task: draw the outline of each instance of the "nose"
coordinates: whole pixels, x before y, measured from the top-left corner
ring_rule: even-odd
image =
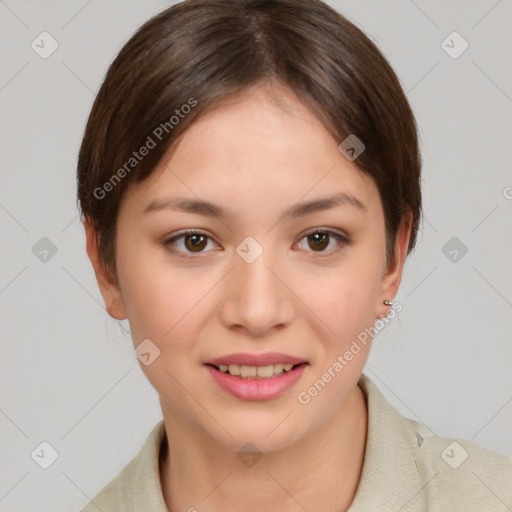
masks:
[[[230,329],[244,330],[254,336],[260,336],[268,334],[277,329],[281,329],[292,321],[296,312],[293,297],[293,293],[287,284],[284,274],[276,262],[272,262],[266,257],[267,251],[264,251],[257,259],[249,263],[237,255],[234,256],[234,266],[226,277],[223,301],[221,305],[221,318],[224,325]]]

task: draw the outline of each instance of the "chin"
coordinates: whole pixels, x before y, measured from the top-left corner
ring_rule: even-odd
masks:
[[[237,452],[249,443],[255,445],[260,452],[265,453],[277,452],[286,448],[298,441],[308,432],[306,428],[297,424],[297,416],[292,409],[286,409],[286,412],[264,414],[260,411],[254,414],[247,414],[239,413],[231,419],[224,416],[223,427],[229,432],[231,436],[223,429],[215,428],[215,432],[209,432],[210,436],[214,438],[217,443],[229,449]]]

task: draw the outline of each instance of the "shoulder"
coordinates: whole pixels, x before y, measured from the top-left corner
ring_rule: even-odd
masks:
[[[404,512],[442,511],[463,510],[467,512],[485,512],[512,511],[512,459],[487,449],[469,440],[439,436],[422,423],[404,416],[390,404],[381,391],[366,375],[362,374],[358,383],[367,399],[368,411],[368,436],[362,476],[351,512],[367,512],[371,510],[400,510]]]
[[[417,440],[412,453],[418,470],[424,474],[425,494],[432,503],[454,506],[463,506],[465,511],[488,511],[509,510],[512,505],[512,459],[483,447],[470,440],[439,436],[433,433],[424,425],[409,418],[404,418],[405,427]]]
[[[159,476],[159,453],[162,442],[165,437],[165,425],[163,419],[156,424],[138,453],[122,470],[119,474],[106,485],[80,512],[121,512],[140,510],[152,510],[152,512],[167,512],[163,498]]]
[[[118,494],[119,482],[122,478],[122,472],[107,485],[91,500],[87,504],[80,512],[98,512],[99,509],[103,512],[116,512],[120,510],[117,497]],[[129,467],[129,465],[124,468],[124,470]]]

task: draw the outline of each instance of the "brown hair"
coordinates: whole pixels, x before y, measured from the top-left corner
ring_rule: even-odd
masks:
[[[115,248],[116,220],[120,202],[127,187],[148,177],[178,136],[197,119],[230,95],[261,83],[279,83],[291,89],[317,116],[337,141],[342,142],[349,134],[355,134],[366,146],[355,162],[361,171],[373,178],[380,193],[385,217],[388,262],[394,260],[394,244],[397,232],[406,212],[412,212],[413,218],[408,254],[415,245],[422,205],[420,183],[421,162],[415,119],[395,72],[373,42],[357,27],[321,0],[186,0],[165,10],[144,23],[124,46],[110,66],[91,110],[79,154],[77,175],[79,208],[97,230],[100,258],[116,281]]]

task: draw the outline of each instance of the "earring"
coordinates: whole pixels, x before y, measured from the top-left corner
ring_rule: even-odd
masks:
[[[383,313],[379,314],[377,318],[380,319],[381,319],[385,318],[388,314],[388,312]],[[383,301],[383,304],[388,306],[393,304],[392,301],[390,301],[386,299],[386,300]]]

